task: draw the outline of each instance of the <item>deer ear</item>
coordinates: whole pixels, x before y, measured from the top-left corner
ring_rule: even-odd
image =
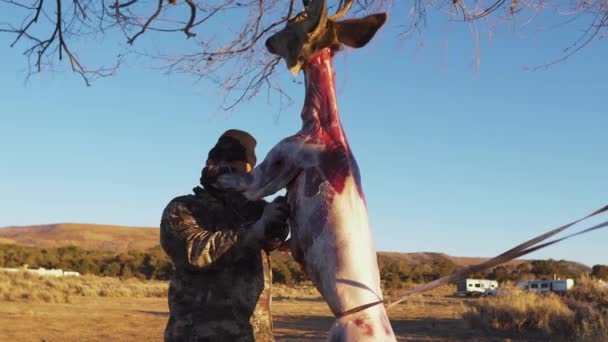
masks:
[[[387,13],[379,13],[356,19],[352,19],[336,22],[336,29],[339,42],[340,42],[350,47],[357,48],[365,46],[373,37],[378,30],[387,20]]]

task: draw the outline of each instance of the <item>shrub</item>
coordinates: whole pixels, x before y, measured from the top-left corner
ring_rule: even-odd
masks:
[[[593,266],[591,275],[599,279],[603,280],[608,281],[608,265],[599,265],[599,264]]]
[[[512,289],[502,296],[484,299],[473,303],[468,311],[463,316],[472,327],[487,330],[499,330],[512,332],[533,331],[538,331],[548,336],[564,338],[569,340],[594,341],[608,340],[608,290],[586,276],[577,281],[575,287],[563,296],[552,293],[542,293],[527,292],[517,289]]]

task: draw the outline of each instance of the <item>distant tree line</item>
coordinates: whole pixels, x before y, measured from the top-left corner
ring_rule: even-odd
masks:
[[[57,268],[93,275],[127,278],[136,277],[142,279],[169,280],[173,272],[172,264],[160,246],[141,251],[135,250],[123,253],[116,253],[104,251],[85,250],[75,246],[52,248],[41,248],[7,244],[0,246],[0,267],[20,267],[25,264],[32,268],[42,267],[47,268]],[[425,260],[409,261],[381,254],[378,255],[380,275],[384,286],[388,288],[400,288],[407,282],[419,283],[431,281],[452,273],[458,266],[448,257],[438,253],[426,253]],[[533,278],[551,278],[555,274],[561,277],[577,277],[584,271],[572,267],[572,263],[562,260],[557,261],[549,259],[526,262],[516,265],[499,266],[485,273],[475,274],[470,277],[494,279],[500,282],[523,280]],[[309,280],[298,264],[286,253],[272,252],[273,283],[294,284]],[[594,265],[590,274],[597,278],[608,280],[608,265]]]
[[[172,266],[168,258],[159,246],[143,251],[135,250],[124,253],[116,253],[101,251],[85,250],[75,246],[52,248],[41,248],[7,244],[9,245],[0,245],[0,267],[20,267],[25,264],[32,268],[44,267],[48,269],[55,268],[79,272],[83,274],[92,274],[102,276],[129,278],[134,277],[142,279],[154,279],[165,280],[169,279],[172,273]]]
[[[504,265],[498,266],[487,272],[479,275],[481,277],[496,280],[500,282],[509,281],[529,280],[534,279],[553,279],[554,276],[560,278],[577,278],[582,274],[588,272],[585,268],[581,266],[565,260],[557,260],[550,259],[546,260],[536,260],[524,262],[516,265]]]
[[[441,254],[427,253],[431,259],[412,263],[380,254],[378,260],[381,278],[386,288],[401,288],[405,282],[411,282],[418,283],[431,281],[447,275],[459,267],[448,257]],[[563,260],[539,260],[525,261],[518,264],[502,265],[487,271],[469,275],[470,278],[476,278],[496,280],[500,282],[539,279],[551,279],[555,276],[561,278],[578,278],[584,273],[589,273],[585,266]],[[608,265],[594,265],[589,275],[598,279],[608,280]]]
[[[378,263],[380,271],[380,276],[385,287],[390,288],[401,288],[405,282],[410,282],[419,283],[431,281],[447,275],[455,270],[456,264],[450,259],[444,255],[437,253],[427,253],[428,259],[423,261],[410,262],[380,254],[378,256]]]

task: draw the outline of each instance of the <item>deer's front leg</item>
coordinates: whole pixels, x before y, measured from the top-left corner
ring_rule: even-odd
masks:
[[[251,173],[245,174],[226,174],[218,176],[218,183],[221,188],[241,191],[249,200],[259,199],[275,193],[284,188],[299,174],[302,169],[298,161],[298,154],[293,151],[293,144],[280,143],[271,150],[263,162],[258,165]]]

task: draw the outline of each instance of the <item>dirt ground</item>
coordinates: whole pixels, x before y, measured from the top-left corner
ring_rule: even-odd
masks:
[[[38,342],[71,341],[161,341],[163,329],[168,316],[166,298],[113,298],[75,297],[68,303],[0,302],[0,341],[34,341]],[[502,341],[538,341],[542,339],[492,334],[470,329],[461,318],[461,313],[467,310],[466,302],[473,299],[458,298],[443,294],[432,294],[412,298],[389,311],[392,325],[399,341],[477,341],[481,342]],[[274,327],[277,341],[323,341],[332,322],[332,317],[325,303],[315,295],[308,294],[300,296],[275,296],[273,303]]]

